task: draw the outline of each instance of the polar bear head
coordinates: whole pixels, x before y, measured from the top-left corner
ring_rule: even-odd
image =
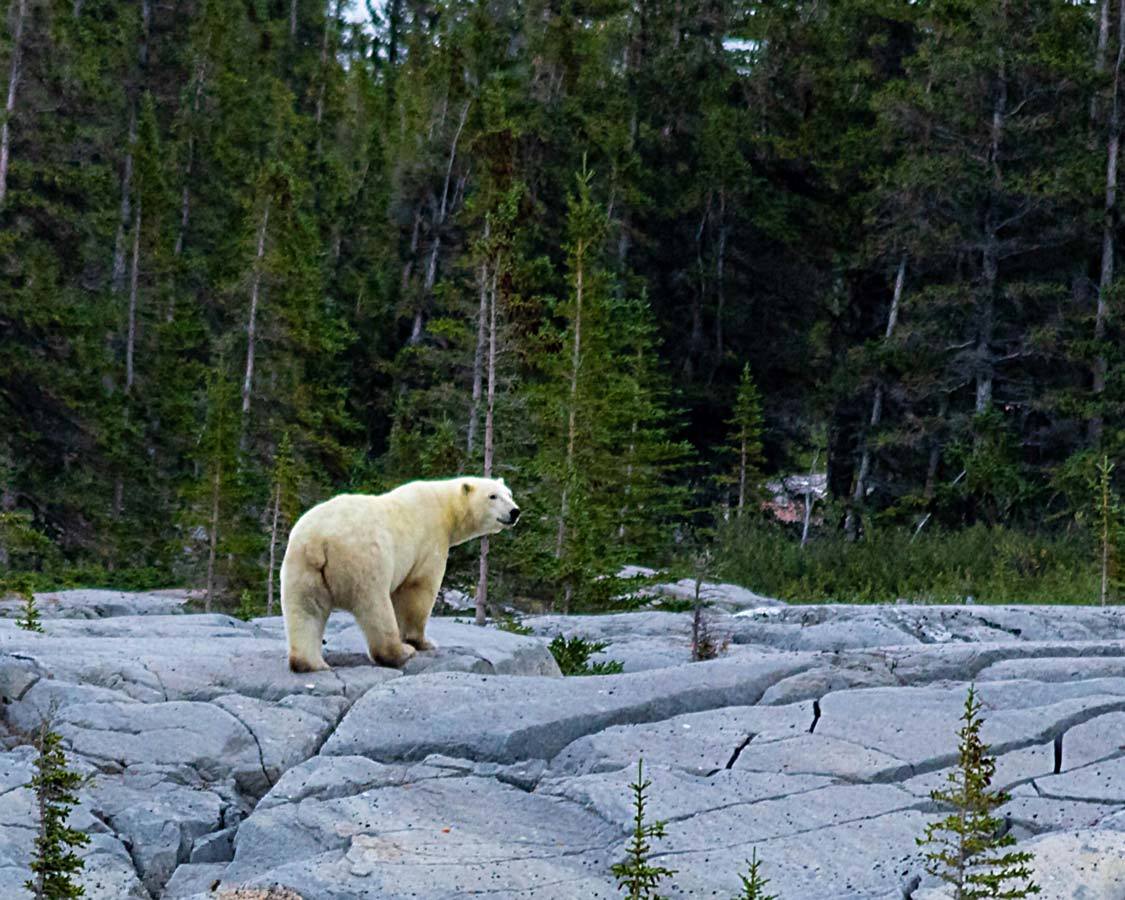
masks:
[[[502,479],[467,477],[459,479],[459,491],[464,507],[462,521],[463,525],[462,532],[468,534],[463,540],[497,533],[515,524],[519,518],[521,510],[513,498],[512,492]]]

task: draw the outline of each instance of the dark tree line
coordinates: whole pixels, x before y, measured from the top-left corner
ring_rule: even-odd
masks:
[[[977,522],[1066,529],[1085,503],[1094,460],[1122,446],[1117,187],[1125,47],[1125,3],[1010,0],[731,2],[724,0],[393,0],[362,15],[340,0],[10,0],[0,53],[4,106],[0,151],[0,561],[22,568],[68,563],[186,574],[213,590],[250,586],[265,597],[288,525],[309,504],[339,490],[379,490],[406,479],[485,469],[508,479],[531,514],[495,562],[501,577],[536,580],[567,599],[621,562],[665,560],[688,520],[731,518],[749,506],[744,465],[749,438],[755,473],[805,471],[814,457],[827,467],[831,504],[822,528],[859,539],[877,526],[956,528]],[[762,396],[761,434],[731,427],[745,370]]]

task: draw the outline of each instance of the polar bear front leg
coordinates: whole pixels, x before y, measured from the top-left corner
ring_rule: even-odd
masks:
[[[415,647],[402,643],[390,596],[384,584],[365,592],[355,605],[353,613],[366,639],[369,655],[376,664],[398,668],[405,664],[415,652]]]
[[[402,584],[393,594],[393,605],[402,640],[420,651],[437,649],[437,644],[428,640],[425,635],[425,630],[435,602],[440,580],[423,579]]]

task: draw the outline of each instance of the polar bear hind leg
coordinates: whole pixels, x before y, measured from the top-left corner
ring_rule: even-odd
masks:
[[[323,658],[322,645],[324,630],[331,607],[331,600],[320,573],[299,565],[293,566],[287,558],[281,569],[281,603],[288,640],[288,661],[291,671],[300,673],[326,670],[330,668]]]

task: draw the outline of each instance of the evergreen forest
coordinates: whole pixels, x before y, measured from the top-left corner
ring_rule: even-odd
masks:
[[[789,599],[1096,600],[1116,596],[1119,519],[1114,461],[1125,451],[1118,174],[1125,94],[1125,0],[365,0],[8,0],[0,43],[0,576],[7,584],[191,585],[227,608],[272,609],[286,532],[304,509],[340,491],[380,492],[410,479],[488,473],[509,483],[525,514],[513,532],[454,551],[449,581],[502,603],[526,598],[559,609],[604,607],[622,564],[698,568]],[[792,522],[774,514],[779,479],[823,474],[824,492],[796,494]]]

